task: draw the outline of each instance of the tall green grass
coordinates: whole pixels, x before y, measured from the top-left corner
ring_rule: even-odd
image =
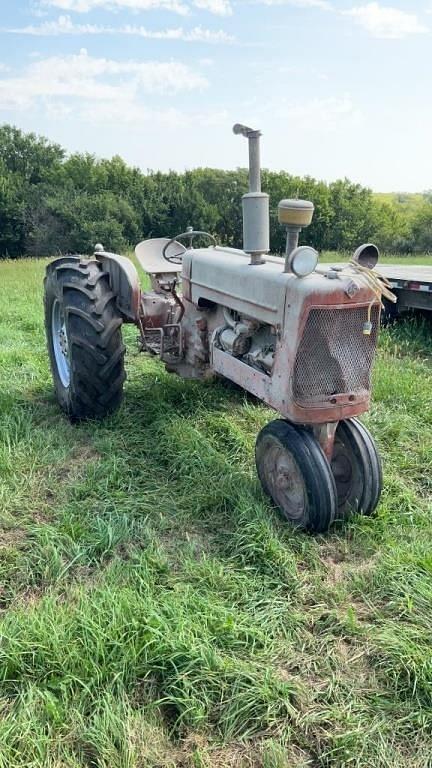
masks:
[[[432,254],[398,254],[384,253],[380,255],[379,264],[387,265],[391,264],[411,266],[432,266]],[[320,262],[325,263],[333,263],[349,261],[353,254],[352,252],[333,252],[325,251],[320,254]],[[376,268],[379,270],[379,266]]]
[[[291,531],[260,492],[252,463],[255,434],[275,414],[219,382],[203,384],[183,381],[166,373],[160,365],[137,354],[134,329],[126,328],[128,380],[125,401],[119,413],[102,423],[71,426],[60,413],[53,397],[42,326],[42,281],[44,262],[1,263],[0,267],[0,768],[101,768],[261,766],[267,768],[334,766],[422,768],[431,764],[432,744],[432,526],[432,328],[426,320],[411,319],[383,331],[375,375],[375,396],[372,410],[365,420],[378,442],[384,458],[385,491],[375,519],[356,518],[317,538]]]

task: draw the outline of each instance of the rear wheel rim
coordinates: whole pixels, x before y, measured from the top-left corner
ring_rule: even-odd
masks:
[[[52,308],[51,322],[53,349],[58,374],[63,387],[68,388],[70,383],[70,372],[69,345],[66,327],[64,312],[62,305],[58,299],[55,299]]]

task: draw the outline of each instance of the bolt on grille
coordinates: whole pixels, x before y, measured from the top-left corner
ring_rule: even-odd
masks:
[[[342,394],[357,394],[371,389],[371,372],[377,341],[380,310],[379,305],[373,305],[371,316],[373,327],[370,337],[363,334],[364,325],[367,320],[368,308],[312,309],[309,313],[304,331],[297,353],[294,369],[293,389],[295,398],[298,403],[308,405],[327,401],[332,396]]]

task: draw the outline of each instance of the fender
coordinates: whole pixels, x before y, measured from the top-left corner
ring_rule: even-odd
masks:
[[[141,291],[138,273],[134,265],[128,257],[102,250],[96,250],[95,255],[96,259],[102,264],[103,268],[109,275],[111,290],[116,294],[117,306],[122,315],[124,316],[125,322],[137,323],[139,319],[141,298]]]

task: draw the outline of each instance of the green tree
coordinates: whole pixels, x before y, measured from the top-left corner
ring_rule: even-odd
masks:
[[[373,233],[372,239],[378,246],[381,250],[389,252],[398,252],[403,253],[409,251],[413,247],[412,234],[412,229],[409,218],[402,211],[400,207],[390,203],[375,201],[373,213],[374,220]]]
[[[24,254],[25,228],[24,198],[19,184],[16,179],[6,174],[0,163],[0,255],[15,257]]]
[[[351,250],[360,244],[371,240],[374,233],[375,220],[374,211],[374,202],[371,190],[350,182],[347,178],[335,182],[329,185],[330,200],[329,200],[331,212],[326,240],[326,247],[330,250]]]
[[[45,138],[39,137],[32,133],[26,134],[15,127],[3,124],[0,128],[0,161],[8,174],[15,174],[24,182],[31,185],[39,183],[53,177],[59,171],[66,152],[58,145],[50,142]]]
[[[241,198],[248,188],[248,172],[243,167],[231,172],[206,167],[179,173],[143,172],[126,164],[119,155],[109,159],[99,159],[90,153],[74,153],[68,157],[60,146],[34,134],[25,134],[14,126],[0,126],[0,256],[49,255],[66,252],[91,252],[98,239],[110,250],[124,250],[143,238],[175,235],[190,226],[214,233],[220,242],[235,247],[242,247],[242,223]],[[285,245],[285,231],[278,223],[277,206],[280,199],[290,197],[311,199],[316,207],[313,222],[302,234],[302,242],[312,244],[319,249],[347,250],[374,238],[382,249],[403,252],[411,249],[422,250],[431,248],[431,196],[427,192],[422,195],[373,195],[371,191],[346,179],[329,184],[311,178],[264,170],[262,176],[262,187],[270,196],[271,247],[274,252],[283,252]]]
[[[432,203],[426,201],[419,209],[413,218],[412,227],[412,233],[414,248],[415,251],[420,252],[432,252]]]

